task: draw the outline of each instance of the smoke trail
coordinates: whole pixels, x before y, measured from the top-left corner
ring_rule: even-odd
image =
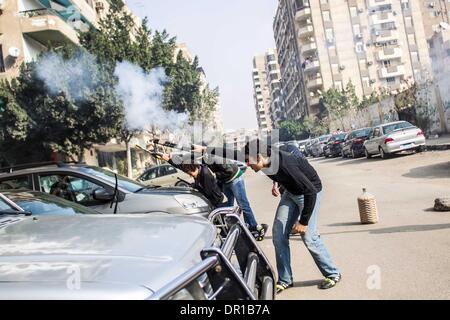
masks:
[[[115,76],[118,78],[117,91],[124,103],[126,121],[128,129],[142,130],[150,126],[154,126],[162,130],[169,130],[172,132],[179,130],[186,126],[188,119],[188,115],[184,113],[179,113],[172,111],[167,111],[162,108],[162,102],[164,87],[164,83],[168,81],[164,69],[160,68],[156,68],[147,73],[141,68],[128,62],[122,62],[117,65],[115,71]]]
[[[55,95],[62,92],[68,97],[77,101],[85,99],[86,95],[95,85],[96,74],[98,73],[98,66],[94,55],[84,51],[77,51],[73,57],[65,60],[62,56],[55,53],[48,53],[38,60],[36,71],[37,77],[45,83],[47,89],[50,93]]]

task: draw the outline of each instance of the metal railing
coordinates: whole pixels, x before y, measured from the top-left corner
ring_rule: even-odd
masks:
[[[195,285],[199,288],[199,278],[206,275],[208,284],[213,290],[209,293],[203,293],[205,299],[214,300],[271,300],[275,298],[275,278],[273,270],[267,258],[257,244],[253,236],[240,218],[240,208],[221,208],[212,212],[209,219],[217,228],[222,243],[220,247],[213,247],[202,250],[201,255],[202,261],[198,264],[152,295],[149,299],[154,300],[166,300],[174,298],[182,290],[192,291]],[[231,260],[235,257],[237,259],[239,266],[234,265]]]
[[[22,17],[30,18],[48,15],[58,16],[57,17],[63,18],[63,17],[60,13],[53,9],[47,8],[44,8],[40,9],[36,9],[24,11],[19,12],[19,16]]]

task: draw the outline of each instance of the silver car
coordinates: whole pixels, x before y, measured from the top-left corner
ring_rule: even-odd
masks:
[[[365,154],[368,159],[375,155],[380,154],[381,158],[385,159],[389,157],[390,155],[404,151],[411,150],[419,150],[426,142],[424,134],[422,130],[408,122],[404,121],[399,121],[381,125],[373,128],[369,137],[364,144]]]
[[[39,191],[55,195],[70,201],[89,207],[102,213],[126,213],[134,214],[141,213],[164,212],[174,214],[193,214],[208,217],[211,211],[211,205],[205,197],[193,189],[180,187],[160,188],[144,185],[138,182],[97,167],[80,164],[58,163],[49,163],[47,164],[25,165],[7,169],[0,169],[0,190],[22,189]]]
[[[239,300],[273,299],[275,295],[274,288],[274,273],[268,261],[233,209],[221,209],[213,213],[211,221],[219,220],[223,223],[218,228],[205,218],[162,214],[146,215],[108,215],[32,216],[0,194],[0,299],[79,300],[167,299],[186,300]]]
[[[311,147],[311,153],[313,157],[319,157],[324,155],[324,151],[323,149],[324,147],[328,142],[332,136],[333,135],[324,135],[314,140],[314,141]]]

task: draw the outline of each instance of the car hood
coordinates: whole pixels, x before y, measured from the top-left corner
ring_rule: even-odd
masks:
[[[144,299],[199,262],[201,249],[212,246],[216,235],[216,228],[204,218],[155,214],[153,215],[112,215],[56,217],[40,217],[36,219],[28,217],[12,220],[0,229],[0,299],[71,299]]]
[[[148,188],[144,189],[138,193],[149,194],[165,194],[169,195],[186,194],[200,194],[192,188],[180,187],[155,187],[153,188]]]

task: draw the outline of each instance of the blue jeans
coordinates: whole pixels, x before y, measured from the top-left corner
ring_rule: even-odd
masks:
[[[257,224],[256,220],[249,203],[246,192],[243,176],[242,176],[229,183],[223,184],[223,192],[227,198],[226,206],[230,207],[234,206],[235,198],[239,206],[242,209],[245,223],[252,229],[256,228]]]
[[[293,283],[293,277],[291,267],[291,260],[289,238],[293,226],[298,221],[304,205],[304,199],[303,195],[293,195],[286,191],[283,195],[279,204],[273,226],[273,241],[275,248],[277,266],[279,281],[288,284]],[[317,230],[317,222],[320,205],[320,201],[322,193],[317,194],[316,202],[306,233],[301,237],[323,276],[328,277],[340,275],[339,271],[332,261],[330,256]]]

